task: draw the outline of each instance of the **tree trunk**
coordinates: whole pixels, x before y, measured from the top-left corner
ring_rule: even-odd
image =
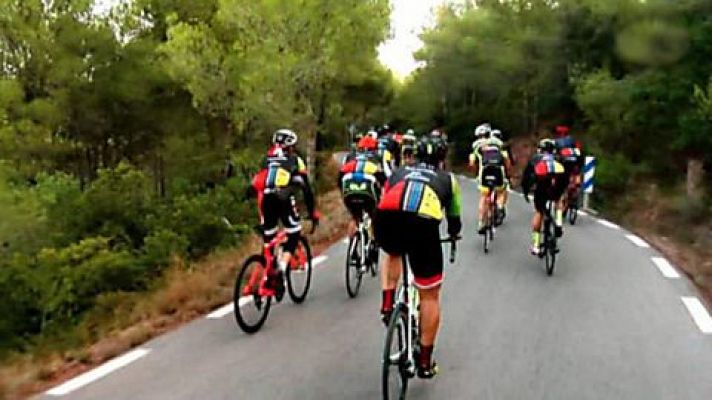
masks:
[[[701,201],[703,196],[703,187],[702,185],[704,177],[704,164],[702,158],[691,157],[687,159],[686,186],[686,191],[688,199],[697,202]]]

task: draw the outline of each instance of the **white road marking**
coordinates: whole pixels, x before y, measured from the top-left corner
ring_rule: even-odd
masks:
[[[649,248],[650,246],[649,244],[639,237],[635,235],[631,234],[627,234],[626,237],[637,246],[643,248]]]
[[[342,242],[342,243],[347,244],[349,243],[349,238],[347,237],[343,239]]]
[[[694,297],[681,297],[681,299],[691,315],[693,319],[698,326],[701,331],[705,334],[712,334],[712,318],[702,303],[698,298]]]
[[[578,213],[584,216],[589,216],[589,213],[585,212],[587,211],[582,210],[578,210]]]
[[[207,319],[219,319],[233,312],[234,310],[234,304],[235,303],[231,302],[213,311],[206,316]],[[247,297],[245,297],[245,299],[250,299]],[[242,302],[242,299],[240,299],[240,302]]]
[[[138,348],[121,356],[115,358],[94,369],[76,377],[68,381],[61,385],[47,391],[46,394],[52,396],[64,396],[113,372],[147,355],[152,350],[145,348]]]
[[[652,261],[658,268],[664,277],[674,279],[680,278],[679,274],[676,270],[665,258],[659,257],[652,257]]]
[[[609,228],[618,230],[619,228],[620,230],[620,226],[617,225],[604,219],[597,219],[597,222]]]
[[[322,255],[315,257],[312,261],[312,267],[315,267],[322,263],[328,259],[328,256],[324,255]]]

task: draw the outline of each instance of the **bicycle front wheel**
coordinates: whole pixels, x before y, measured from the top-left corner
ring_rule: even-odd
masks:
[[[294,253],[286,274],[288,291],[293,302],[300,305],[306,298],[310,287],[312,275],[312,255],[310,247],[305,237],[300,237],[298,245]]]
[[[362,255],[361,235],[357,232],[350,238],[347,252],[345,273],[345,277],[347,293],[350,298],[354,298],[358,295],[362,281],[361,263]]]
[[[556,240],[550,232],[549,233],[546,244],[545,254],[545,258],[546,272],[548,276],[552,276],[554,271],[556,259],[556,255],[557,249]]]
[[[260,255],[253,255],[246,260],[235,282],[233,298],[234,312],[237,324],[243,331],[249,334],[255,333],[261,328],[265,321],[269,312],[272,298],[268,296],[261,296],[259,292],[261,282],[265,279],[266,267],[264,258]]]
[[[406,397],[409,376],[408,375],[408,358],[407,335],[407,314],[404,307],[396,307],[393,312],[387,329],[382,362],[382,391],[384,400],[404,400]]]

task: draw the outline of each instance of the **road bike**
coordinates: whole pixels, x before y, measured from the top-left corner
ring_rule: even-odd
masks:
[[[268,244],[264,245],[262,254],[254,254],[245,261],[235,281],[233,299],[235,319],[238,325],[244,332],[252,334],[258,331],[263,325],[270,310],[273,296],[278,302],[283,298],[285,286],[292,301],[296,304],[302,304],[307,296],[310,287],[313,269],[311,248],[306,237],[300,236],[298,244],[286,269],[280,279],[277,274],[277,262],[281,257],[284,244],[287,240],[288,234],[282,229]],[[274,281],[272,285],[277,284],[276,288],[267,286],[270,279]],[[263,229],[259,226],[255,229],[261,233]]]
[[[497,192],[495,188],[496,182],[496,177],[490,176],[484,176],[484,186],[488,188],[488,192],[486,196],[485,215],[484,224],[485,222],[485,231],[483,235],[483,249],[485,253],[489,253],[490,243],[493,241],[499,215],[499,208],[497,200]]]
[[[552,275],[554,271],[557,255],[560,251],[558,247],[557,240],[554,230],[555,226],[554,218],[553,216],[555,212],[555,201],[547,201],[546,213],[544,214],[543,229],[542,242],[539,253],[539,257],[545,259],[545,269],[548,276]]]
[[[349,297],[354,298],[358,295],[364,274],[370,272],[372,277],[377,276],[378,260],[378,250],[374,240],[370,234],[371,219],[367,212],[363,211],[356,230],[349,239],[346,258],[345,277],[347,293]]]
[[[573,184],[568,188],[567,193],[567,206],[565,214],[568,220],[571,225],[575,225],[578,216],[578,212],[580,207],[580,186]]]
[[[403,274],[403,279],[398,289],[395,304],[387,327],[382,362],[382,391],[384,400],[405,399],[409,380],[415,377],[417,367],[415,355],[419,346],[420,340],[419,313],[419,297],[418,292],[413,283],[413,276],[408,265],[405,254],[402,258]],[[456,254],[456,243],[460,238],[443,238],[440,243],[450,243],[450,263],[454,263]],[[392,380],[391,371],[395,375]]]

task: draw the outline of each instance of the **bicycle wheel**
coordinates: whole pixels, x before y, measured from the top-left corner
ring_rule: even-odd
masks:
[[[552,276],[554,271],[556,259],[556,251],[557,253],[556,244],[556,239],[550,230],[550,225],[547,230],[547,234],[545,250],[545,260],[546,272],[548,276]]]
[[[362,249],[361,242],[361,234],[357,232],[350,238],[347,252],[345,274],[346,285],[347,293],[351,298],[355,298],[358,294],[362,282],[361,261],[362,257],[361,253]]]
[[[234,312],[236,321],[239,327],[245,332],[249,334],[257,332],[263,325],[269,312],[272,298],[268,296],[260,296],[259,289],[261,283],[264,279],[266,267],[264,257],[260,255],[253,255],[247,259],[236,279],[233,297]]]
[[[407,314],[405,308],[401,306],[397,306],[394,310],[387,329],[382,362],[382,391],[384,400],[404,400],[406,397],[409,377],[408,372],[408,361],[407,334]]]
[[[371,239],[371,246],[373,246],[373,251],[370,258],[369,259],[370,269],[372,277],[376,277],[378,275],[379,253],[380,251],[377,244],[375,243],[373,239]]]
[[[298,245],[296,249],[289,267],[286,274],[287,282],[287,286],[290,297],[294,303],[299,304],[304,301],[309,291],[312,275],[312,256],[310,247],[305,237],[300,237]]]
[[[578,215],[578,207],[575,205],[569,207],[568,212],[568,218],[569,222],[572,226],[575,225]]]

